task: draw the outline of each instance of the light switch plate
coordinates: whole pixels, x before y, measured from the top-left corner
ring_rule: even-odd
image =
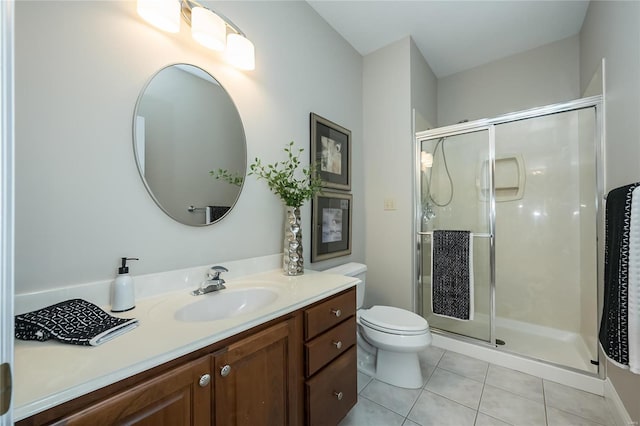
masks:
[[[384,201],[384,209],[385,211],[396,210],[396,206],[395,199],[391,198],[385,198]]]

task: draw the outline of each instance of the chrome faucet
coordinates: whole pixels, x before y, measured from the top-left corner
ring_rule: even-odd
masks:
[[[227,288],[224,286],[225,280],[220,277],[221,272],[228,272],[228,269],[222,266],[212,266],[209,270],[207,274],[207,279],[201,283],[199,288],[191,292],[194,296],[206,294],[212,292],[218,291]]]

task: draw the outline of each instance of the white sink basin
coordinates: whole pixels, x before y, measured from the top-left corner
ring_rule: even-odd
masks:
[[[272,289],[260,287],[252,287],[254,288],[232,289],[227,289],[218,291],[199,296],[195,296],[197,300],[179,309],[175,314],[175,319],[181,321],[192,322],[211,321],[229,318],[255,311],[272,303],[278,298],[278,293]]]

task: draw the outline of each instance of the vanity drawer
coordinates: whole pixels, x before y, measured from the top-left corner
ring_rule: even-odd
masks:
[[[350,318],[309,342],[305,344],[306,376],[310,376],[323,367],[329,362],[343,353],[356,343],[356,327],[355,316]]]
[[[309,340],[339,323],[350,316],[355,314],[356,308],[356,296],[355,287],[347,291],[304,311],[305,321],[305,340]]]
[[[324,369],[306,382],[306,403],[307,425],[336,425],[357,402],[357,365],[356,346],[352,347]]]

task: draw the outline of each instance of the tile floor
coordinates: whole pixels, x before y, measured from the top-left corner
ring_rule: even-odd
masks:
[[[419,355],[425,382],[423,389],[407,389],[391,386],[358,372],[358,403],[338,426],[426,426],[430,425],[447,426],[539,425],[543,426],[578,425],[585,426],[616,425],[604,398],[566,386],[435,347],[431,347]]]

